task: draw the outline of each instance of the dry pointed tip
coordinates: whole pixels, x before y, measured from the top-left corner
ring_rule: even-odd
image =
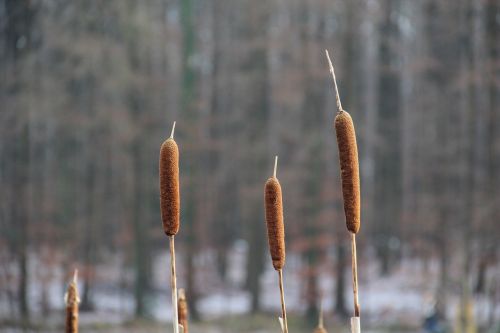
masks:
[[[330,73],[331,73],[333,78],[335,91],[336,95],[336,99],[337,107],[339,113],[343,111],[339,95],[337,83],[333,65],[329,55],[328,50],[325,49],[326,55],[327,58],[329,63]]]
[[[275,158],[274,169],[273,173],[273,177],[276,178],[277,170],[278,157],[276,154]]]
[[[172,140],[174,137],[175,128],[176,124],[176,121],[174,121],[173,124],[170,137]]]
[[[76,269],[74,270],[73,281],[76,285],[77,284],[78,276],[78,269]]]

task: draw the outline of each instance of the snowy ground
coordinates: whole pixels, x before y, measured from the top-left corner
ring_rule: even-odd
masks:
[[[363,326],[368,327],[384,327],[403,324],[407,327],[419,328],[422,320],[433,302],[432,296],[435,295],[438,265],[432,262],[427,266],[425,275],[421,260],[405,260],[393,274],[383,278],[378,276],[376,266],[368,264],[374,261],[367,255],[360,263],[360,302],[363,314]],[[197,306],[205,321],[213,321],[219,318],[236,318],[250,311],[250,295],[241,289],[245,278],[245,263],[246,245],[242,241],[235,244],[229,266],[228,281],[222,283],[215,272],[214,255],[208,250],[198,257],[200,270],[196,280],[200,291],[210,291],[203,294]],[[81,313],[81,324],[87,326],[86,332],[92,332],[92,327],[126,324],[132,316],[134,307],[132,294],[128,291],[133,277],[131,273],[123,270],[122,259],[115,256],[96,269],[96,286],[93,296],[97,312],[93,313]],[[62,320],[64,292],[68,275],[59,268],[55,267],[50,270],[49,278],[44,278],[45,284],[40,284],[34,277],[30,282],[29,294],[31,300],[37,300],[37,305],[42,297],[41,290],[46,290],[49,306],[52,310],[52,315],[44,316],[37,312],[40,307],[32,305],[32,311],[35,321],[43,322],[44,327],[60,327]],[[155,295],[149,301],[153,319],[165,328],[171,316],[171,309],[168,270],[169,259],[166,252],[155,257],[153,283],[156,288]],[[285,287],[287,307],[290,317],[302,315],[305,309],[303,302],[304,293],[301,278],[301,258],[291,253],[287,258],[287,264],[285,272]],[[267,269],[261,278],[262,292],[262,308],[267,313],[279,313],[280,308],[276,274],[269,261],[266,265]],[[335,288],[335,280],[332,267],[325,266],[320,275],[320,288],[324,298],[324,307],[327,314],[327,321],[338,326],[344,326],[330,317],[329,313],[335,305],[332,301]],[[485,320],[493,305],[498,317],[500,310],[499,304],[492,304],[484,299],[475,299],[474,304],[477,323]],[[6,288],[2,287],[0,297],[0,322],[7,322],[12,312],[5,293]],[[33,254],[30,260],[30,270],[35,273],[43,270],[39,259]],[[457,309],[458,299],[451,294],[450,299],[452,305],[448,310],[449,317],[453,318]],[[350,274],[348,270],[346,297],[350,309],[352,307]],[[185,275],[184,268],[179,264],[179,283],[182,288]],[[1,282],[6,284],[14,282],[3,276]],[[0,332],[17,332],[12,329],[0,328]],[[203,326],[203,332],[211,332],[211,326]],[[177,262],[183,263],[181,251]],[[149,332],[148,328],[141,328],[140,332]],[[212,331],[221,332],[220,326]],[[153,327],[149,330],[155,333],[157,328]],[[118,288],[116,281],[121,285],[126,288]],[[192,331],[196,333],[196,326]],[[121,328],[121,332],[127,331]]]

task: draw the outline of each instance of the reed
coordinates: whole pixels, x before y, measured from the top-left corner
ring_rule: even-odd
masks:
[[[65,333],[78,333],[78,329],[79,309],[78,305],[80,301],[77,285],[78,272],[76,269],[74,272],[73,278],[68,287],[64,298],[66,307],[66,312]]]
[[[287,333],[288,331],[286,312],[286,308],[284,296],[283,279],[283,269],[285,262],[285,235],[283,217],[283,207],[281,186],[276,176],[278,158],[276,155],[275,160],[273,176],[268,179],[265,184],[264,197],[265,195],[265,212],[268,238],[269,248],[273,266],[278,273],[279,279],[280,297],[282,312],[283,332]]]
[[[347,228],[351,236],[353,289],[354,307],[354,318],[360,318],[360,308],[358,296],[358,286],[357,269],[356,236],[360,228],[360,188],[359,173],[358,152],[356,140],[354,124],[352,119],[348,112],[343,109],[341,104],[333,65],[327,50],[325,50],[334,84],[337,108],[337,114],[335,118],[335,125],[339,154],[339,159],[341,174],[342,190],[346,223]],[[359,319],[354,321],[359,324]]]
[[[174,333],[179,333],[178,316],[177,284],[176,275],[175,252],[175,243],[174,236],[178,233],[180,224],[180,205],[179,182],[179,152],[177,144],[174,139],[174,134],[176,122],[174,121],[170,137],[164,141],[160,149],[159,169],[160,187],[160,204],[162,221],[165,234],[169,237],[170,245],[170,267],[171,283],[173,318],[173,323]]]

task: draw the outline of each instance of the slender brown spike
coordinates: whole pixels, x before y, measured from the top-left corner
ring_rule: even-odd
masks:
[[[66,314],[65,333],[78,333],[78,326],[79,312],[78,305],[80,301],[79,295],[77,287],[77,270],[75,270],[72,280],[69,285],[65,296],[66,310]]]
[[[325,50],[327,59],[328,59],[330,71],[332,75],[333,79],[336,96],[337,109],[339,113],[343,111],[339,95],[337,83],[333,65],[329,55],[328,50]]]
[[[336,96],[338,113],[335,119],[335,126],[338,144],[340,165],[341,170],[342,188],[344,203],[344,209],[346,217],[346,223],[348,230],[354,233],[358,233],[360,226],[360,192],[359,171],[358,154],[354,124],[351,117],[348,112],[344,111],[341,104],[333,65],[330,58],[327,50],[325,50],[331,72],[333,78]]]
[[[178,294],[178,312],[179,324],[183,326],[184,330],[184,333],[188,333],[188,306],[186,298],[184,289],[180,288]]]
[[[179,230],[180,220],[180,205],[179,182],[179,152],[178,147],[173,137],[175,124],[172,130],[172,137],[166,140],[162,145],[160,151],[159,167],[160,189],[160,200],[161,214],[164,230],[165,233],[169,236],[176,235]]]
[[[346,225],[348,230],[353,233],[357,233],[360,228],[361,203],[360,202],[360,189],[359,172],[358,153],[354,125],[351,117],[348,112],[344,112],[338,113],[335,119],[335,125],[339,154],[343,198],[344,204],[344,210],[346,218]]]
[[[179,333],[178,310],[177,290],[176,271],[175,248],[174,235],[169,236],[170,240],[171,274],[171,285],[172,297],[173,319],[173,333]]]
[[[282,193],[280,183],[276,177],[270,177],[265,184],[265,204],[266,220],[270,253],[272,258],[273,266],[277,271],[283,268],[285,263],[285,252],[284,227],[283,216]]]

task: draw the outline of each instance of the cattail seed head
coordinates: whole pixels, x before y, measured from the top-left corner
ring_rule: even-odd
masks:
[[[76,284],[73,280],[69,285],[66,293],[65,300],[66,306],[69,307],[76,305],[78,305],[80,301],[79,295]]]
[[[340,111],[335,118],[335,126],[339,152],[340,167],[341,173],[342,189],[347,229],[351,232],[355,234],[360,230],[360,189],[359,170],[358,155],[355,132],[353,121],[349,113],[345,111]]]
[[[270,252],[274,268],[277,270],[283,269],[285,262],[285,248],[284,231],[283,214],[282,193],[280,183],[276,177],[270,177],[265,184],[265,203],[266,219]]]
[[[187,303],[184,289],[179,289],[178,306],[178,318],[179,324],[183,326],[184,330],[184,333],[188,333],[188,305]]]
[[[179,229],[180,211],[179,178],[179,153],[177,144],[173,138],[168,138],[162,145],[160,151],[159,169],[160,185],[160,196],[161,216],[165,233],[169,236],[176,235]]]

